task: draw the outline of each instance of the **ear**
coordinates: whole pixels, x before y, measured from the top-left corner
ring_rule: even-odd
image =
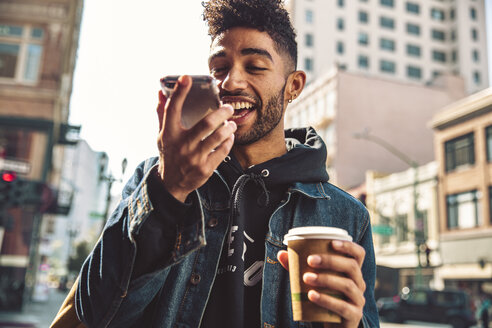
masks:
[[[284,97],[285,101],[290,102],[298,97],[301,93],[305,85],[306,81],[306,75],[304,71],[297,70],[289,74],[287,81],[286,87],[284,93]]]

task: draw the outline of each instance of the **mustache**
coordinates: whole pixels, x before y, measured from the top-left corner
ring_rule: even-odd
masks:
[[[237,92],[231,92],[223,90],[220,93],[220,98],[229,96],[232,97],[237,96],[241,96],[245,97],[254,98],[256,99],[256,97],[248,94],[244,92],[241,91]]]

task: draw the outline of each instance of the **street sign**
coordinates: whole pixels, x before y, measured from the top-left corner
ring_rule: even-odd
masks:
[[[384,235],[385,236],[389,236],[394,234],[394,230],[393,227],[386,225],[375,225],[371,227],[374,234]]]
[[[14,171],[21,174],[27,174],[30,172],[31,168],[31,164],[28,162],[13,160],[2,158],[0,158],[0,170],[3,170]]]

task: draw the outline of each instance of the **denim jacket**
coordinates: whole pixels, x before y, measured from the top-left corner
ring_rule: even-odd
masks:
[[[156,174],[157,158],[152,158],[139,165],[135,173],[123,190],[122,200],[108,221],[103,234],[81,269],[80,278],[75,300],[77,315],[89,327],[199,327],[214,280],[229,222],[229,200],[230,190],[217,170],[207,183],[190,195],[194,208],[181,218],[165,217],[156,211],[148,192],[149,174]],[[362,270],[366,285],[364,314],[361,327],[380,327],[374,298],[375,262],[369,216],[364,206],[357,200],[328,182],[306,183],[295,183],[289,187],[283,199],[270,218],[268,231],[265,240],[265,251],[262,294],[261,299],[261,327],[267,328],[284,327],[322,327],[321,323],[293,322],[288,272],[278,262],[277,253],[287,247],[281,241],[290,228],[304,226],[331,226],[346,229],[356,242],[364,247],[366,255]],[[134,272],[139,238],[146,238],[143,234],[152,232],[153,219],[165,222],[168,226],[158,238],[168,238],[169,245],[162,257],[162,262],[149,266],[149,271],[135,277]],[[173,199],[169,196],[165,201],[171,203]]]

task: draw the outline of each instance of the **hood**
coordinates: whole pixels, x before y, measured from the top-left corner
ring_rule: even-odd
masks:
[[[297,182],[306,183],[312,183],[328,181],[329,177],[326,171],[326,160],[327,154],[326,147],[321,138],[312,127],[308,128],[297,128],[285,130],[285,136],[287,151],[284,155],[250,167],[245,170],[242,169],[238,161],[231,155],[230,161],[226,161],[221,164],[218,169],[220,173],[224,175],[229,185],[233,185],[239,175],[252,173],[263,176],[263,180],[266,186],[272,186]],[[268,175],[264,174],[264,170],[268,170]]]

